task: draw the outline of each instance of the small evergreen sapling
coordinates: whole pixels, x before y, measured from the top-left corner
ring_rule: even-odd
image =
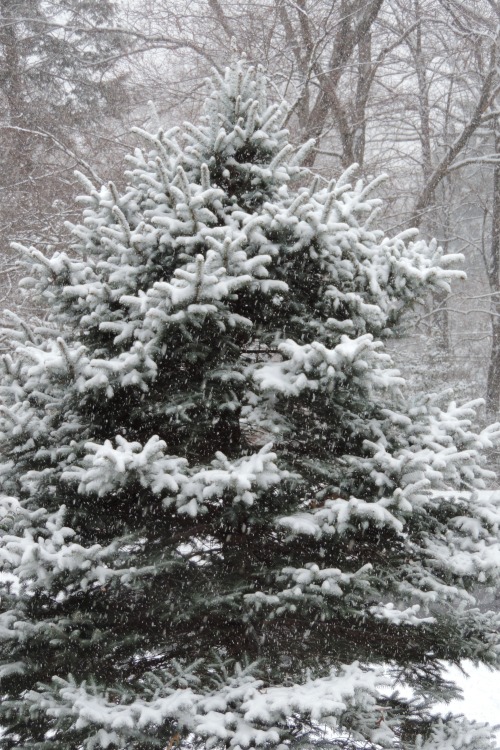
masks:
[[[266,103],[264,76],[239,63],[218,80],[200,126],[141,136],[148,146],[130,158],[129,185],[121,195],[114,186],[88,187],[83,223],[72,227],[72,251],[47,257],[34,248],[23,248],[33,267],[23,287],[50,306],[49,321],[36,327],[10,316],[14,352],[2,359],[1,567],[2,571],[0,748],[106,748],[286,748],[328,743],[333,747],[481,750],[492,746],[487,729],[460,719],[434,717],[431,704],[456,694],[443,675],[443,663],[469,659],[498,667],[500,617],[478,610],[472,592],[479,581],[492,586],[498,579],[500,509],[475,495],[488,477],[480,457],[500,436],[495,425],[478,434],[470,428],[476,404],[443,406],[431,395],[411,404],[380,340],[394,331],[404,311],[430,290],[449,287],[448,258],[407,232],[391,239],[372,226],[379,201],[349,173],[326,185],[299,167],[310,144],[296,152],[288,142],[283,109]]]

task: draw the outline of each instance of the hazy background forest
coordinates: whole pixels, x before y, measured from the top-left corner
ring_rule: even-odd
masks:
[[[64,222],[78,216],[76,169],[97,184],[112,177],[120,183],[124,156],[134,144],[133,126],[170,127],[197,116],[206,90],[205,81],[214,69],[222,69],[230,59],[246,55],[249,62],[263,65],[272,75],[275,99],[289,102],[288,126],[296,143],[316,139],[307,161],[327,181],[356,162],[359,177],[388,175],[379,188],[385,227],[395,234],[409,226],[418,227],[425,238],[435,237],[448,253],[463,253],[467,281],[456,283],[450,296],[433,298],[408,321],[406,339],[394,343],[395,357],[414,384],[437,390],[452,385],[460,398],[485,397],[490,418],[500,407],[500,92],[499,45],[500,1],[494,0],[175,0],[0,0],[0,144],[3,166],[0,176],[0,236],[3,258],[0,270],[1,306],[29,308],[29,300],[19,297],[19,253],[11,243],[57,248],[66,244]]]

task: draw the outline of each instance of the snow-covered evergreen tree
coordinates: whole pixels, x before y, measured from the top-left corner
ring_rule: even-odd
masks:
[[[200,127],[184,126],[183,133],[141,134],[147,145],[130,159],[129,186],[121,195],[112,183],[98,190],[89,184],[83,223],[74,227],[71,251],[50,257],[26,248],[32,269],[24,289],[50,306],[48,322],[32,326],[10,315],[14,354],[3,358],[1,428],[1,530],[2,610],[0,618],[2,748],[70,750],[100,748],[291,748],[326,742],[342,748],[367,747],[474,750],[490,747],[489,732],[464,720],[434,717],[431,704],[455,694],[443,675],[443,664],[467,659],[498,666],[500,616],[479,611],[471,592],[479,581],[492,586],[498,578],[500,510],[479,502],[475,493],[488,476],[480,457],[500,436],[496,426],[477,434],[471,427],[475,404],[441,406],[431,395],[408,404],[401,379],[381,344],[408,307],[431,289],[446,288],[452,275],[438,249],[417,240],[411,231],[390,239],[372,226],[379,202],[350,173],[328,184],[313,180],[299,165],[310,144],[296,152],[288,142],[283,109],[266,103],[264,76],[238,64],[218,81]]]

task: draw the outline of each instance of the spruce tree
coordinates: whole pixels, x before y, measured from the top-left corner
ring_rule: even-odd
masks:
[[[288,142],[284,108],[266,103],[265,77],[240,63],[218,79],[201,124],[178,131],[139,134],[146,145],[131,157],[127,189],[87,184],[83,223],[73,226],[70,250],[47,257],[35,248],[23,248],[32,266],[23,289],[50,307],[48,320],[34,324],[9,316],[13,353],[2,358],[1,567],[2,573],[0,747],[29,749],[288,748],[325,744],[336,748],[483,749],[491,746],[487,728],[454,717],[436,718],[432,705],[456,695],[444,672],[445,663],[468,659],[498,667],[500,617],[479,611],[473,593],[479,582],[492,587],[498,578],[500,509],[478,493],[490,475],[480,457],[500,438],[497,426],[476,433],[471,425],[477,404],[442,404],[436,395],[410,401],[381,341],[396,330],[405,312],[431,290],[446,289],[454,273],[443,268],[452,259],[408,232],[390,238],[374,227],[379,201],[350,172],[327,184],[299,166],[311,143],[296,151]]]

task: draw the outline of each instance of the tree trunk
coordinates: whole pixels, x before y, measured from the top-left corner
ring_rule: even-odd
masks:
[[[487,383],[487,393],[486,397],[487,407],[490,412],[497,412],[500,404],[500,277],[499,273],[500,261],[500,166],[495,166],[493,174],[493,199],[490,255],[487,267],[489,286],[492,293],[491,310],[492,345],[491,349]],[[495,131],[495,153],[500,154],[500,134],[499,125],[497,121]]]
[[[492,313],[492,343],[488,373],[486,402],[488,411],[494,413],[498,411],[500,400],[500,317],[493,316],[500,316],[500,305],[496,300],[492,302],[492,308],[496,309],[496,313]]]
[[[3,49],[3,57],[2,64],[6,82],[4,93],[8,112],[6,112],[8,124],[20,130],[12,130],[9,135],[12,161],[16,166],[16,179],[29,177],[32,167],[29,138],[27,133],[22,130],[28,126],[25,100],[24,95],[23,72],[19,49],[20,42],[15,21],[15,10],[9,0],[0,0],[0,22],[2,26],[0,32],[0,44]]]

